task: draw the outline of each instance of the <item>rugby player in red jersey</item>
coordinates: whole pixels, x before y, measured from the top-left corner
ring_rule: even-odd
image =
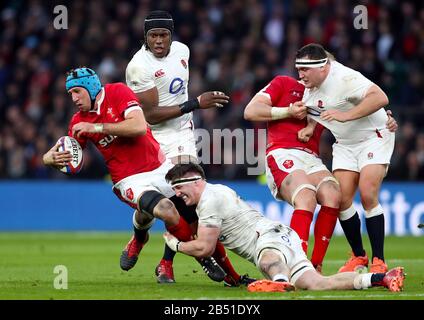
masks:
[[[165,174],[173,165],[170,161],[165,159],[158,143],[153,137],[147,124],[141,107],[133,91],[123,83],[117,83],[102,85],[97,75],[93,70],[84,67],[69,71],[66,80],[66,89],[79,110],[74,115],[70,122],[68,135],[76,138],[83,148],[91,141],[103,156],[112,180],[114,192],[120,199],[136,209],[133,219],[134,225],[137,226],[135,237],[141,239],[137,248],[127,248],[138,253],[148,240],[148,231],[154,222],[154,217],[163,220],[167,230],[178,238],[187,241],[192,238],[192,230],[185,220],[180,216],[174,205],[168,198],[175,194],[164,178]],[[58,152],[59,144],[55,144],[43,157],[44,164],[58,168],[62,167],[71,160],[70,152]],[[225,274],[212,257],[205,259],[198,259],[208,276],[215,281],[223,281]],[[138,254],[132,259],[137,260]]]
[[[322,206],[316,220],[314,232],[315,241],[311,259],[313,266],[321,273],[322,263],[337,221],[341,197],[340,189],[337,181],[319,158],[319,142],[323,127],[318,125],[312,137],[306,142],[298,140],[298,132],[307,126],[307,109],[301,102],[304,90],[304,86],[294,78],[283,76],[276,76],[266,87],[256,94],[246,107],[244,114],[246,120],[268,122],[268,142],[266,152],[266,174],[268,186],[276,200],[287,200],[294,208],[290,225],[298,234],[302,241],[302,248],[307,254],[310,227],[317,202]]]

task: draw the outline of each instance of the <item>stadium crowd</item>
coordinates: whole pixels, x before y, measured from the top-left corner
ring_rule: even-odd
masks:
[[[54,20],[57,16],[54,12],[55,4],[50,1],[25,0],[2,1],[0,10],[0,179],[22,179],[67,178],[62,174],[43,166],[41,156],[58,137],[66,134],[69,117],[75,110],[67,98],[64,84],[66,71],[73,66],[88,66],[98,71],[103,83],[125,81],[125,68],[135,52],[140,49],[143,39],[143,20],[148,12],[155,9],[167,10],[173,15],[175,26],[175,39],[187,44],[191,50],[189,91],[192,98],[209,89],[221,90],[231,96],[230,104],[222,109],[208,109],[195,113],[195,126],[211,131],[215,129],[265,128],[265,124],[248,122],[243,119],[244,108],[253,95],[263,87],[277,74],[297,76],[294,66],[294,57],[297,49],[309,42],[318,42],[331,51],[340,62],[359,71],[380,86],[389,96],[391,109],[399,124],[396,140],[396,145],[387,180],[424,180],[424,132],[421,128],[424,123],[424,7],[421,1],[369,0],[362,1],[330,0],[246,0],[181,0],[177,1],[143,0],[135,1],[92,0],[59,1],[67,8],[68,29],[55,29]],[[248,179],[245,165],[217,165],[204,166],[209,179]],[[106,170],[97,152],[92,147],[85,154],[85,168],[76,178],[106,178]],[[353,9],[358,4],[366,5],[368,13],[367,29],[355,29],[353,22],[356,16]],[[332,136],[327,132],[323,137],[321,152],[324,161],[330,168]],[[235,148],[221,150],[224,158],[235,158]]]

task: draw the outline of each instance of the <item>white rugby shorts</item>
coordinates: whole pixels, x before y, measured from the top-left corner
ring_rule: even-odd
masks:
[[[356,143],[342,143],[340,140],[333,144],[333,155],[332,170],[334,171],[338,169],[359,172],[367,165],[372,164],[390,164],[390,160],[393,153],[395,141],[395,134],[386,129],[385,130],[381,130],[369,139]]]
[[[146,191],[153,190],[161,193],[168,198],[174,196],[175,194],[170,185],[166,182],[165,177],[166,173],[174,166],[168,158],[162,165],[153,171],[136,174],[125,178],[121,180],[113,186],[113,191],[120,199],[128,204],[137,210],[137,201],[140,195]]]
[[[177,132],[170,132],[166,131],[160,132],[153,132],[154,137],[160,145],[161,149],[164,153],[167,159],[171,158],[184,155],[189,155],[197,159],[198,157],[196,147],[196,143],[192,121],[189,121],[186,126],[182,128]]]
[[[266,168],[266,174],[267,184],[272,194],[276,200],[282,200],[278,195],[281,184],[289,174],[296,170],[302,170],[309,175],[323,170],[328,171],[327,167],[323,164],[321,159],[314,154],[302,150],[294,149],[285,149],[281,148],[270,151],[267,155]]]
[[[262,251],[267,248],[279,251],[282,255],[283,261],[288,267],[290,271],[289,277],[289,281],[295,284],[298,279],[308,270],[315,270],[312,264],[308,259],[302,248],[301,240],[295,231],[287,226],[281,224],[275,223],[275,225],[267,230],[262,230],[256,242],[255,259],[255,265],[259,267],[259,263],[258,259]]]

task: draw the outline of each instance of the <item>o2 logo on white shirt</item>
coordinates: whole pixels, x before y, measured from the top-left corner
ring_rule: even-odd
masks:
[[[184,94],[185,92],[184,80],[183,80],[180,78],[174,78],[171,82],[170,86],[169,87],[169,93],[174,94],[180,94],[178,93]]]

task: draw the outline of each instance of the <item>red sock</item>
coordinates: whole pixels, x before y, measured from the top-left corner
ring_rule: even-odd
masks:
[[[180,215],[178,224],[173,226],[166,226],[167,230],[179,240],[182,241],[190,241],[192,238],[192,231],[189,224],[186,222],[182,216],[181,217]]]
[[[313,213],[309,211],[305,210],[296,209],[293,213],[291,220],[290,225],[291,228],[296,231],[302,241],[302,247],[305,253],[307,254],[308,244],[309,233],[310,227],[313,217]]]
[[[331,238],[335,228],[339,214],[340,210],[339,209],[323,206],[322,205],[319,212],[315,223],[314,232],[314,240],[315,238],[314,246],[312,254],[311,261],[314,266],[322,264],[324,258]]]
[[[239,280],[240,276],[235,270],[230,261],[227,255],[224,247],[222,243],[218,241],[217,242],[216,247],[214,252],[212,256],[216,261],[224,270],[227,274],[231,276],[235,281]]]

